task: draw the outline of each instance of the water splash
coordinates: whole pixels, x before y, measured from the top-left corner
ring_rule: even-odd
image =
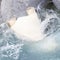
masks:
[[[10,59],[8,58],[15,60],[17,60],[20,54],[18,53],[22,52],[22,46],[24,45],[21,40],[16,37],[13,31],[10,30],[7,24],[4,23],[0,25],[0,60],[2,60],[4,58]]]
[[[37,11],[39,18],[41,18],[41,30],[44,34],[49,35],[52,33],[53,33],[58,29],[60,28],[60,18],[58,16],[57,12],[52,9],[48,9],[40,8],[38,4]]]

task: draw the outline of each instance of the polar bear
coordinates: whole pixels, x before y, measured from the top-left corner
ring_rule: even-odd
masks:
[[[42,33],[41,34],[40,23],[41,21],[38,17],[37,13],[36,13],[34,8],[33,7],[29,7],[27,10],[27,12],[28,16],[19,17],[16,21],[16,19],[11,19],[8,23],[13,31],[17,33],[16,34],[20,36],[23,40],[34,41],[42,40],[44,37]]]

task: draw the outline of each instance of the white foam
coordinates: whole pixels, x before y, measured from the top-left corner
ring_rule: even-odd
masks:
[[[0,49],[1,55],[3,57],[9,57],[14,59],[17,60],[19,56],[19,52],[23,52],[20,50],[23,48],[20,48],[24,45],[23,44],[11,45],[9,45],[8,42],[6,46],[2,46]],[[5,55],[4,53],[5,51]]]

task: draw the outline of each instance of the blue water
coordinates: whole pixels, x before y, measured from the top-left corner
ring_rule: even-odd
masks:
[[[18,38],[14,33],[14,32],[10,30],[6,24],[5,24],[4,24],[0,26],[0,60],[60,60],[60,30],[59,29],[54,33],[49,36],[45,37],[43,40],[35,42],[32,42],[22,41],[22,39]],[[6,25],[6,28],[5,26]]]

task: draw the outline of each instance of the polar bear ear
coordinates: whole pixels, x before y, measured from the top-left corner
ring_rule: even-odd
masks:
[[[36,13],[35,10],[35,8],[33,7],[28,7],[26,11],[28,15],[31,15],[32,13]]]
[[[14,25],[16,21],[16,17],[15,17],[11,18],[11,19],[7,21],[8,26],[10,27]]]

